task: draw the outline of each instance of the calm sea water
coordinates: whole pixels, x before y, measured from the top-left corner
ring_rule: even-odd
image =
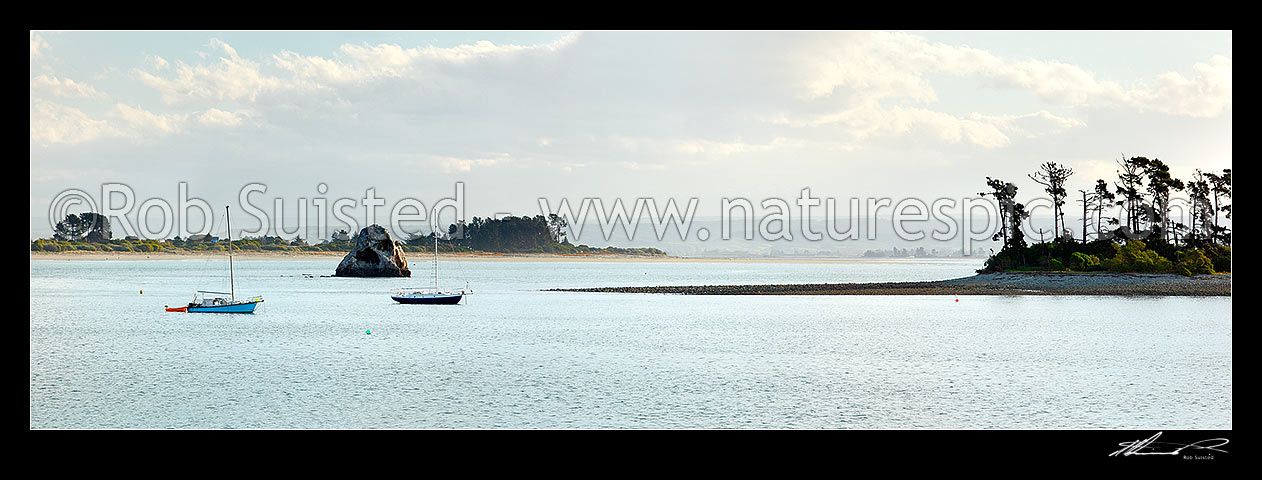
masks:
[[[1232,321],[1231,298],[1024,297],[864,296],[687,296],[544,292],[546,288],[595,286],[932,280],[970,275],[977,261],[874,263],[491,262],[445,261],[440,266],[445,289],[471,286],[475,293],[461,306],[397,305],[388,298],[389,289],[432,283],[431,262],[413,262],[414,279],[320,278],[334,271],[338,258],[236,261],[238,295],[264,295],[266,301],[255,315],[165,313],[162,306],[186,304],[194,290],[227,288],[225,259],[105,261],[37,260],[30,261],[30,428],[689,428],[990,429],[1099,428],[1232,429]]]

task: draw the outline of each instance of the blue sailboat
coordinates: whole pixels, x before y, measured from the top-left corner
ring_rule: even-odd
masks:
[[[192,313],[254,313],[258,304],[264,301],[260,296],[244,300],[237,300],[230,292],[228,297],[206,295],[226,295],[222,292],[198,291],[194,301],[186,307],[186,311]]]
[[[232,257],[233,244],[231,239],[230,216],[227,205],[226,210],[228,233],[228,252],[230,272],[230,292],[196,291],[192,302],[184,307],[166,307],[167,311],[195,313],[253,313],[259,304],[264,301],[261,295],[241,300],[235,299],[235,278]]]

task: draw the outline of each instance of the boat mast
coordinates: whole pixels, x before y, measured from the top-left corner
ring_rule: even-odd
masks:
[[[230,269],[230,291],[231,301],[235,304],[235,289],[234,274],[232,256],[232,244],[230,222],[230,217],[229,206],[225,206],[227,222],[228,250]]]
[[[437,219],[436,208],[433,213],[434,223],[433,233],[435,245],[434,250],[435,259],[434,262],[435,294],[438,294],[438,244],[437,235],[438,217]]]

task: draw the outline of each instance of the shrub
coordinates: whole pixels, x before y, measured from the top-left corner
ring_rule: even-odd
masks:
[[[1227,246],[1209,245],[1204,250],[1204,254],[1211,260],[1213,268],[1216,272],[1231,272],[1231,247]]]
[[[1106,261],[1104,266],[1110,271],[1119,272],[1166,273],[1174,271],[1172,262],[1153,251],[1147,249],[1143,241],[1135,240],[1129,240],[1127,244],[1117,249],[1117,253],[1113,258]]]
[[[60,251],[60,247],[57,243],[52,241],[46,242],[39,240],[37,242],[41,250],[52,252]]]
[[[1184,275],[1189,276],[1199,274],[1215,274],[1212,261],[1199,249],[1195,249],[1187,252],[1178,252],[1179,257],[1179,261],[1176,267],[1176,271]]]
[[[1065,266],[1063,262],[1059,259],[1054,258],[1049,260],[1048,267],[1050,270],[1057,271],[1065,270]]]
[[[1005,249],[988,258],[985,262],[982,269],[977,270],[977,273],[988,273],[1003,272],[1016,267],[1017,264],[1012,257],[1016,255],[1013,250]],[[585,244],[579,247],[586,247]]]
[[[1097,256],[1087,254],[1080,252],[1074,252],[1069,258],[1068,265],[1072,270],[1079,271],[1088,271],[1100,266],[1100,260]]]

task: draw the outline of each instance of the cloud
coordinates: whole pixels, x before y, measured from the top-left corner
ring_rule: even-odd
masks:
[[[442,167],[445,172],[469,172],[475,167],[487,167],[503,163],[509,161],[509,154],[501,154],[494,158],[469,158],[441,157],[436,159],[437,163]]]
[[[1232,107],[1232,59],[1216,54],[1208,63],[1198,62],[1193,67],[1195,74],[1192,78],[1188,78],[1177,72],[1168,72],[1161,75],[1143,87],[1131,93],[1131,104],[1140,108],[1146,108],[1169,114],[1205,118],[1217,117]]]
[[[752,152],[764,152],[783,147],[801,147],[801,142],[791,141],[785,138],[778,137],[767,143],[759,144],[746,143],[738,139],[732,142],[723,142],[701,139],[696,139],[678,142],[676,149],[681,152],[691,154],[698,154],[705,153],[723,156]]]
[[[1071,118],[1057,116],[1045,110],[1023,115],[1000,115],[986,116],[975,113],[970,115],[970,119],[984,121],[992,124],[1002,131],[1026,138],[1032,138],[1058,134],[1071,129],[1086,126],[1085,122]]]
[[[152,55],[148,57],[149,64],[150,62],[153,68],[153,69],[159,71],[167,69],[170,67],[170,63],[167,60],[160,56]]]
[[[139,107],[134,107],[120,103],[105,113],[104,118],[96,118],[75,107],[60,104],[32,97],[31,102],[30,129],[31,142],[44,146],[58,144],[73,145],[104,138],[122,138],[138,141],[181,132],[187,122],[187,116],[175,114],[157,114]]]
[[[835,117],[837,123],[844,125],[855,141],[861,141],[870,137],[889,136],[897,136],[919,131],[927,132],[930,138],[935,138],[947,144],[958,144],[965,142],[985,148],[997,148],[1009,144],[1009,138],[992,118],[977,114],[961,117],[926,109],[900,106],[885,108],[873,105],[862,108],[851,109]]]
[[[410,48],[389,44],[380,44],[375,46],[343,44],[332,58],[305,55],[286,50],[272,56],[272,64],[286,77],[261,75],[257,64],[240,59],[231,47],[220,42],[214,44],[229,53],[228,58],[221,58],[220,68],[216,70],[194,67],[184,70],[178,81],[147,78],[151,84],[164,86],[172,82],[186,84],[195,83],[199,79],[203,95],[212,97],[217,88],[221,92],[218,97],[241,98],[239,85],[255,85],[303,91],[355,87],[383,79],[412,77],[413,81],[430,76],[429,68],[485,62],[503,61],[511,57],[530,54],[554,52],[576,41],[579,34],[570,34],[548,44],[531,46],[509,45],[498,45],[485,41],[445,48],[431,46]],[[258,88],[254,93],[262,93],[266,89]]]
[[[187,117],[182,115],[166,114],[168,115],[157,114],[138,107],[133,107],[120,103],[115,105],[115,109],[110,116],[120,119],[137,138],[149,133],[164,134],[178,133]]]
[[[363,151],[428,157],[445,172],[473,172],[506,160],[494,152],[565,169],[692,163],[745,154],[775,154],[793,149],[795,158],[837,158],[836,152],[855,151],[891,140],[986,151],[1084,128],[1098,109],[1212,119],[1231,111],[1231,58],[1218,56],[1192,66],[1191,70],[1124,82],[1102,78],[1085,67],[1049,59],[1008,59],[978,48],[930,42],[917,35],[884,32],[593,32],[571,34],[541,45],[505,45],[482,41],[448,47],[347,43],[324,55],[303,54],[283,49],[247,58],[226,42],[211,38],[197,57],[147,56],[131,76],[163,102],[146,110],[130,98],[50,74],[32,78],[32,139],[38,143],[63,143],[98,137],[157,138],[249,125],[256,127],[236,139],[281,151],[294,144],[333,157],[356,158]],[[93,118],[72,99],[117,98],[117,105],[105,115]],[[991,101],[972,106],[964,96],[992,97],[1001,91],[1031,100],[1014,106]],[[36,92],[67,100],[64,106],[35,102]],[[33,56],[43,41],[32,32]]]
[[[664,170],[668,167],[664,164],[656,163],[649,163],[630,161],[622,161],[617,164],[624,168],[632,170],[648,170],[659,171]]]
[[[205,125],[230,127],[240,125],[244,118],[248,116],[248,112],[243,111],[229,112],[213,108],[211,108],[197,116],[197,120]]]
[[[1172,115],[1199,118],[1215,118],[1231,107],[1231,58],[1216,55],[1209,62],[1195,64],[1190,78],[1176,72],[1168,72],[1148,81],[1137,81],[1128,86],[1102,78],[1080,66],[1052,60],[1027,59],[1011,60],[971,47],[931,43],[918,36],[891,32],[829,32],[804,36],[803,48],[785,49],[794,60],[785,67],[795,72],[798,105],[764,116],[764,121],[797,129],[829,128],[851,147],[871,138],[894,137],[931,138],[947,144],[969,144],[990,150],[1010,145],[1013,138],[1032,138],[1056,134],[1085,125],[1083,114],[1095,109],[1124,109],[1139,112],[1152,111]],[[1025,113],[955,113],[934,108],[941,96],[933,81],[944,76],[972,79],[981,87],[1028,92],[1048,106],[1069,112],[1069,116],[1053,114],[1046,109]]]
[[[792,120],[782,117],[771,119],[772,123],[790,125],[796,127],[812,127],[830,126],[839,127],[852,145],[870,138],[896,137],[918,132],[947,144],[958,144],[965,143],[988,149],[1004,147],[1010,143],[1012,134],[1021,138],[1031,138],[1054,134],[1085,125],[1081,120],[1057,116],[1045,110],[1023,115],[986,115],[975,112],[962,116],[958,116],[923,108],[901,106],[885,107],[874,102],[842,111],[801,120]]]
[[[939,99],[930,79],[936,74],[974,79],[987,86],[1027,91],[1049,105],[1081,109],[1104,108],[1130,108],[1140,111],[1156,111],[1173,115],[1208,118],[1216,117],[1231,105],[1231,58],[1216,55],[1207,62],[1193,65],[1194,76],[1188,79],[1178,72],[1168,72],[1148,81],[1138,81],[1128,87],[1115,81],[1101,79],[1083,67],[1054,60],[1009,60],[976,48],[930,43],[919,36],[890,32],[856,33],[845,32],[813,50],[800,63],[802,98],[813,99],[843,96],[848,106],[859,105],[866,109],[893,100],[924,104],[933,104]]]
[[[245,43],[225,37],[190,46],[114,53],[130,62],[104,65],[34,60],[78,49],[74,41],[94,41],[93,35],[58,35],[54,51],[32,32],[30,131],[33,199],[71,187],[65,180],[36,181],[97,166],[119,178],[161,193],[176,179],[196,178],[198,192],[231,192],[256,179],[270,183],[269,196],[309,197],[316,183],[329,182],[335,190],[448,191],[452,180],[469,181],[472,213],[534,208],[534,195],[585,196],[614,193],[635,196],[780,195],[810,184],[834,194],[958,194],[983,174],[1021,179],[1027,173],[1013,160],[1078,162],[1100,157],[1103,176],[1117,150],[1186,162],[1230,161],[1231,58],[1210,56],[1143,70],[1165,74],[1109,78],[1095,65],[1054,58],[1007,58],[983,49],[928,41],[921,36],[882,32],[599,32],[575,34],[536,46],[479,42],[445,47],[353,41],[320,52],[301,44]],[[211,171],[247,171],[250,177],[211,175]],[[89,76],[113,68],[126,75]],[[1192,158],[1205,144],[1212,152]]]
[[[241,58],[231,46],[217,39],[212,39],[210,45],[223,53],[215,64],[190,66],[180,61],[172,70],[172,77],[165,77],[141,70],[134,70],[140,82],[158,91],[167,104],[183,104],[209,100],[228,101],[255,101],[260,94],[285,88],[288,83],[278,78],[262,73],[257,62]],[[155,69],[162,71],[170,66],[164,61],[155,65]]]
[[[76,108],[32,98],[30,120],[30,138],[32,143],[46,146],[56,144],[76,144],[103,137],[120,136],[119,130],[104,120],[95,119]]]
[[[39,90],[45,90],[56,96],[76,98],[104,98],[105,96],[90,85],[80,83],[68,78],[60,78],[48,75],[40,75],[30,80],[30,87],[32,91]]]
[[[995,86],[1029,91],[1048,104],[1078,108],[1132,108],[1140,111],[1151,110],[1174,115],[1207,118],[1219,116],[1231,103],[1232,59],[1219,55],[1212,57],[1207,64],[1199,62],[1193,65],[1194,77],[1188,78],[1177,72],[1164,73],[1150,80],[1138,80],[1128,87],[1117,81],[1102,79],[1083,67],[1054,60],[1031,59],[1012,61],[972,48],[928,43],[910,36],[895,34],[907,57],[916,59],[917,64],[925,70],[965,76],[975,76]]]
[[[43,55],[43,51],[49,48],[49,44],[44,40],[42,36],[32,31],[30,33],[30,59],[35,60],[41,58]]]

